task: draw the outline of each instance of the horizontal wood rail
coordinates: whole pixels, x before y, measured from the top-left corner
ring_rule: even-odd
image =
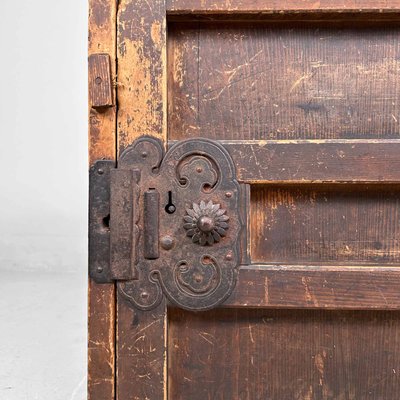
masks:
[[[284,1],[276,0],[239,0],[235,1],[219,0],[167,0],[167,10],[169,14],[228,14],[241,13],[246,14],[266,12],[281,12],[286,13],[291,12],[302,12],[317,13],[322,11],[335,12],[350,12],[359,13],[374,12],[381,13],[394,12],[400,9],[400,0],[322,0],[318,1],[310,0],[288,0]]]
[[[400,139],[386,140],[323,140],[271,141],[220,141],[231,155],[236,166],[238,181],[245,183],[299,184],[304,183],[400,183]]]
[[[400,310],[400,267],[368,267],[302,266],[251,265],[242,267],[239,271],[239,278],[234,292],[224,305],[226,307],[279,308],[318,309],[340,309],[363,310],[373,309],[384,310]]]
[[[314,183],[318,182],[337,183],[400,183],[400,140],[381,140],[377,141],[353,140],[328,140],[324,141],[273,141],[229,142],[223,143],[231,155],[235,163],[239,180],[248,183]]]

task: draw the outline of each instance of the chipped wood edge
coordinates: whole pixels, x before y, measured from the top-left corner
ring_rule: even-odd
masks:
[[[88,400],[114,400],[115,396],[115,284],[97,284],[89,278],[88,292]],[[88,50],[89,56],[100,53],[109,54],[111,62],[112,77],[116,72],[116,34],[115,30],[116,24],[117,0],[89,0],[89,37]],[[89,105],[89,166],[93,164],[95,160],[106,158],[116,160],[116,137],[115,133],[116,121],[116,109],[115,105],[102,110],[96,110]],[[115,88],[113,94],[115,99]]]
[[[119,154],[136,139],[144,135],[149,135],[167,142],[167,60],[166,37],[167,33],[165,0],[154,0],[150,2],[143,0],[120,0],[117,19],[118,88],[117,93],[118,112],[117,137]],[[117,292],[117,376],[116,395],[119,400],[136,399],[166,400],[168,396],[168,383],[167,379],[168,359],[167,349],[168,331],[167,307],[165,301],[153,311],[144,311],[133,309]]]

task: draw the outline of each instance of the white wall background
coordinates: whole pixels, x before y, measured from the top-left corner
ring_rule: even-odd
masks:
[[[0,399],[76,400],[85,398],[86,350],[86,285],[87,133],[87,4],[87,0],[24,0],[14,1],[0,0],[0,169],[1,173],[0,208]]]

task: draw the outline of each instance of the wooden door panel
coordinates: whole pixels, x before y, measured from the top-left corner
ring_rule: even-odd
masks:
[[[399,161],[398,87],[400,45],[398,28],[394,23],[367,20],[355,22],[349,19],[340,21],[180,22],[169,23],[168,33],[168,139],[173,141],[198,136],[220,140],[234,160],[239,181],[251,185],[247,219],[249,262],[240,268],[236,288],[222,309],[199,313],[168,308],[168,391],[170,399],[269,399],[273,400],[368,399],[397,399],[400,393],[397,366],[400,357],[399,312],[400,302],[398,294],[399,268]],[[212,4],[181,10],[186,19],[193,14],[213,14]],[[169,3],[176,16],[178,0]],[[222,6],[216,13],[225,14]]]
[[[177,309],[164,298],[156,307],[145,309],[122,293],[123,282],[100,284],[90,281],[89,381],[90,399],[211,400],[349,400],[397,400],[400,396],[400,267],[400,94],[399,90],[400,54],[399,1],[304,1],[300,2],[193,0],[91,0],[91,29],[90,52],[110,54],[113,104],[90,108],[91,162],[104,158],[115,160],[137,139],[147,135],[160,140],[158,145],[166,150],[177,140],[203,137],[220,141],[232,158],[241,188],[239,213],[244,226],[241,236],[237,284],[231,296],[217,309],[198,313]],[[131,251],[132,264],[139,280],[147,273]],[[131,240],[142,233],[136,221]],[[104,218],[102,228],[107,232],[109,215]],[[182,240],[179,229],[170,230]],[[224,198],[232,198],[232,192],[223,193]],[[232,254],[225,254],[224,260],[232,260]]]
[[[174,139],[202,136],[217,139],[261,140],[266,139],[332,139],[355,138],[398,138],[400,134],[398,75],[400,67],[400,45],[398,25],[385,22],[331,22],[327,21],[283,22],[221,23],[215,22],[209,23],[172,24],[169,28],[169,138]]]
[[[400,314],[396,312],[366,312],[278,310],[225,309],[196,314],[174,309],[169,311],[169,374],[170,378],[169,397],[175,400],[233,400],[262,400],[266,399],[287,400],[331,399],[342,400],[372,399],[377,400],[397,400],[400,395],[400,386],[398,380],[400,352]]]
[[[399,188],[376,185],[338,185],[330,186],[324,185],[288,186],[258,185],[252,187],[250,213],[251,257],[254,262],[262,263],[317,264],[335,263],[351,265],[369,265],[400,264],[400,193]]]

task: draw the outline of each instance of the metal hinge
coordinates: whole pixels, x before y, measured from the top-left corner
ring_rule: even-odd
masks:
[[[191,310],[204,310],[218,306],[231,294],[236,282],[240,256],[240,243],[239,237],[241,229],[240,199],[242,198],[233,163],[229,154],[219,143],[206,139],[194,139],[177,142],[164,156],[162,142],[150,137],[143,137],[137,140],[122,153],[116,167],[115,162],[106,160],[97,161],[90,170],[90,220],[89,259],[90,275],[96,282],[103,283],[117,281],[120,293],[134,306],[141,309],[151,309],[157,306],[165,295],[174,305]]]

